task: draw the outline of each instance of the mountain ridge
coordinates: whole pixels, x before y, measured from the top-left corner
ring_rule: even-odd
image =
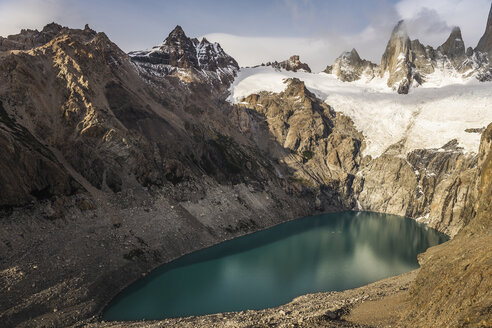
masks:
[[[326,68],[324,72],[334,75],[341,80],[351,82],[364,78],[370,80],[377,76],[386,80],[386,85],[401,94],[407,94],[412,86],[417,87],[425,83],[428,78],[439,71],[444,76],[458,76],[464,80],[474,78],[480,81],[488,81],[492,79],[492,69],[487,52],[482,52],[486,49],[485,41],[478,42],[481,46],[474,49],[469,47],[465,50],[460,28],[453,27],[449,36],[444,43],[435,49],[430,46],[424,46],[416,39],[411,41],[406,29],[405,22],[401,19],[394,28],[379,65],[364,60],[358,59],[358,55],[350,59],[346,52],[336,59],[334,64]],[[486,40],[486,36],[491,33],[489,26],[481,39]],[[348,78],[346,72],[357,72]]]
[[[492,51],[489,40],[492,36],[492,5],[491,7],[485,32],[475,49],[471,47],[465,48],[460,28],[456,26],[452,28],[449,36],[444,43],[435,49],[430,46],[424,46],[417,39],[411,40],[407,32],[404,20],[399,21],[394,28],[381,59],[379,66],[372,64],[380,78],[387,78],[387,86],[401,94],[407,94],[412,86],[416,87],[425,83],[427,78],[438,72],[444,75],[455,75],[465,79],[475,78],[481,81],[490,81],[492,77],[492,68],[489,58]],[[335,74],[342,82],[345,78],[340,72],[341,70],[352,71],[360,71],[363,63],[359,62],[343,62],[343,68],[336,70]],[[365,77],[371,80],[374,75],[366,72]],[[360,79],[360,75],[355,78]]]

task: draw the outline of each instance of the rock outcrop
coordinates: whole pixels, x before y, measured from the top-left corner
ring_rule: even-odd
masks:
[[[300,71],[309,72],[310,74],[311,70],[307,63],[302,63],[298,55],[293,55],[287,60],[279,62],[275,61],[266,63],[265,66],[270,66],[276,69],[284,69],[288,71],[291,71],[295,72]]]
[[[356,49],[353,49],[349,52],[345,52],[340,55],[331,66],[329,66],[323,71],[328,74],[332,74],[336,75],[339,80],[346,82],[350,82],[358,80],[362,78],[370,80],[376,75],[377,65],[369,61],[361,59]]]
[[[280,162],[285,162],[293,171],[289,178],[299,184],[301,188],[315,191],[318,201],[317,205],[319,209],[325,210],[342,209],[352,209],[355,205],[351,188],[352,182],[361,162],[362,136],[355,128],[350,118],[336,112],[328,105],[320,100],[306,88],[303,82],[298,79],[286,79],[286,89],[280,93],[263,92],[246,97],[238,107],[242,110],[253,110],[253,112],[248,111],[238,124],[245,134],[250,134],[252,124],[258,126],[253,129],[254,134],[258,134],[259,124],[258,120],[266,122],[268,131],[275,141],[267,144],[262,137],[250,136],[256,140],[258,147],[268,154],[270,158],[275,158]]]

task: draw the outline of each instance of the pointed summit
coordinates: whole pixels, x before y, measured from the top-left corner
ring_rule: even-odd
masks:
[[[389,68],[390,70],[396,62],[396,58],[401,58],[401,55],[408,56],[409,51],[411,42],[407,32],[406,25],[404,20],[400,20],[394,28],[391,35],[390,39],[388,42],[385,52],[382,57],[381,63],[382,71],[384,71]]]
[[[453,27],[449,37],[441,46],[437,48],[438,51],[452,59],[457,58],[462,58],[465,54],[465,46],[462,37],[461,31],[459,27]]]
[[[168,75],[174,72],[177,68],[195,71],[217,72],[225,81],[232,81],[235,73],[239,68],[237,62],[230,56],[225,53],[218,43],[211,43],[205,37],[200,41],[195,38],[189,38],[185,33],[181,26],[177,25],[169,34],[162,44],[154,47],[150,50],[138,51],[134,51],[129,53],[132,60],[145,69],[150,71],[156,68],[147,65],[166,65],[158,68],[160,75]]]
[[[185,38],[187,37],[184,31],[180,25],[176,25],[176,26],[169,34],[168,38],[171,37]]]
[[[353,65],[354,63],[358,63],[362,60],[361,59],[358,53],[354,47],[350,52],[347,51],[342,53],[339,57],[340,58],[346,59],[350,61]]]
[[[491,6],[486,27],[484,34],[480,40],[475,50],[482,52],[487,52],[490,58],[492,59],[492,3]]]
[[[336,59],[332,65],[327,67],[324,71],[325,73],[332,74],[336,75],[338,79],[345,82],[349,82],[357,80],[363,77],[363,76],[371,80],[374,76],[376,65],[369,61],[361,59],[361,58],[354,47],[350,52],[348,51],[344,52]]]
[[[406,25],[403,20],[400,20],[393,30],[391,36],[381,60],[380,71],[380,75],[382,76],[387,72],[389,72],[389,77],[387,82],[387,86],[397,89],[399,93],[407,93],[409,88],[411,77],[411,68],[409,56],[410,56],[411,42],[407,32]]]

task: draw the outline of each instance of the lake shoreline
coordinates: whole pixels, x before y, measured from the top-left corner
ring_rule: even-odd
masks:
[[[117,327],[124,325],[139,328],[169,327],[174,328],[181,327],[185,328],[190,327],[249,327],[256,324],[260,327],[267,327],[272,326],[287,327],[294,324],[300,327],[311,327],[315,325],[330,327],[363,327],[362,320],[368,320],[368,315],[351,319],[350,312],[367,302],[373,302],[382,300],[388,297],[398,296],[400,298],[407,298],[410,285],[414,282],[420,268],[398,276],[386,278],[358,288],[337,292],[328,292],[309,294],[297,297],[287,304],[277,307],[260,310],[255,310],[214,314],[202,316],[195,316],[175,318],[160,320],[113,322],[99,322],[86,326],[92,328],[100,327],[104,328]],[[385,316],[385,320],[394,315],[394,311]]]
[[[162,266],[136,282],[117,296],[103,312],[102,319],[108,321],[161,320],[167,318],[194,316],[254,309],[258,310],[277,307],[295,298],[306,294],[354,289],[385,278],[418,269],[417,255],[428,248],[444,242],[448,239],[441,233],[409,218],[376,213],[343,211],[344,212],[303,217],[194,252]]]

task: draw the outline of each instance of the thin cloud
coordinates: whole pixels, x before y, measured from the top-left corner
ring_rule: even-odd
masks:
[[[490,0],[435,0],[431,2],[424,0],[402,0],[394,6],[382,6],[374,12],[369,25],[359,33],[342,35],[327,34],[314,38],[265,38],[259,37],[253,38],[236,36],[227,34],[209,34],[207,38],[221,43],[226,51],[236,58],[241,66],[250,66],[259,64],[267,61],[282,60],[293,54],[299,54],[302,60],[308,63],[314,71],[321,71],[345,50],[356,48],[361,56],[378,64],[394,25],[401,19],[405,18],[410,38],[419,39],[424,45],[439,46],[446,40],[453,26],[460,26],[466,46],[475,47],[484,31],[490,4]],[[292,9],[297,13],[299,1],[293,1]]]
[[[452,26],[460,26],[464,41],[467,46],[475,47],[484,32],[488,14],[490,7],[490,0],[435,0],[431,1],[423,0],[401,0],[395,7],[400,17],[408,21],[409,29],[412,38],[418,38],[425,43],[436,46],[443,42],[449,35]]]
[[[0,35],[5,36],[19,33],[21,29],[40,29],[48,23],[54,21],[62,24],[66,24],[72,26],[80,21],[73,6],[69,6],[69,2],[61,0],[2,0],[0,3]]]

